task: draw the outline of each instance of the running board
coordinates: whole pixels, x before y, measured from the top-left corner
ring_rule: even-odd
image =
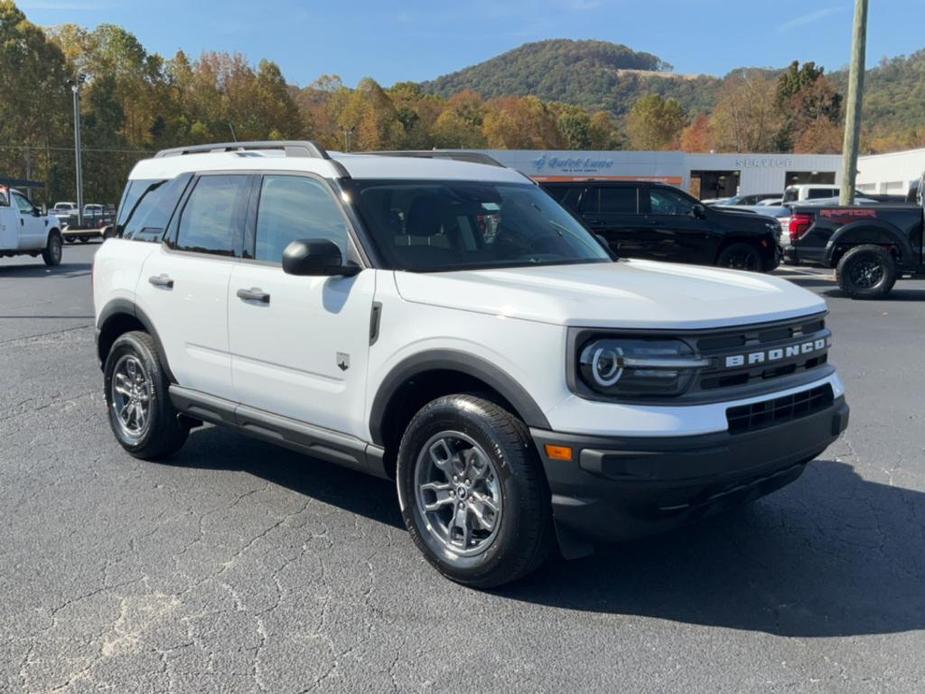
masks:
[[[176,409],[188,416],[218,425],[231,427],[247,435],[343,466],[382,478],[390,479],[383,460],[384,449],[353,436],[322,428],[176,385],[171,385],[169,389],[170,398]]]

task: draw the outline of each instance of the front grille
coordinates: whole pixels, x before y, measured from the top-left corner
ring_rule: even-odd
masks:
[[[721,332],[712,332],[695,338],[695,349],[702,356],[712,359],[712,365],[701,371],[696,384],[696,390],[705,391],[749,385],[814,369],[827,363],[831,334],[826,328],[824,319],[817,316],[812,318],[778,324],[725,330]],[[820,349],[813,349],[807,353],[787,354],[788,348],[809,343],[825,345]],[[771,359],[768,355],[776,357],[778,349],[783,356]],[[759,361],[749,361],[750,358],[764,357]],[[737,364],[735,359],[743,359],[743,364]]]
[[[727,409],[726,414],[729,433],[736,434],[752,431],[801,418],[823,410],[832,405],[835,399],[831,385],[827,384],[812,389],[773,399]]]

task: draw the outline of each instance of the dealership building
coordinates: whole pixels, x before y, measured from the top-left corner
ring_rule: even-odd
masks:
[[[505,165],[518,170],[534,179],[544,181],[575,179],[646,180],[665,182],[682,188],[703,199],[755,193],[779,194],[790,184],[811,183],[836,184],[840,182],[842,157],[837,155],[791,154],[698,154],[670,151],[552,151],[530,150],[482,150]]]
[[[528,150],[481,150],[502,163],[540,181],[580,179],[639,180],[659,181],[680,187],[703,199],[733,196],[737,194],[780,194],[787,185],[805,183],[840,184],[842,155],[788,154],[699,154],[670,151],[561,151]],[[885,154],[863,156],[859,158],[857,184],[859,193],[905,195],[912,184],[920,179],[925,171],[925,148]]]
[[[884,154],[859,157],[857,183],[858,191],[862,193],[875,194],[906,195],[912,183],[921,179],[925,170],[925,148]]]

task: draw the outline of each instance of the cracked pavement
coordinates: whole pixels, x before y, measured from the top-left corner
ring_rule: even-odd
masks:
[[[107,424],[94,352],[89,264],[96,246],[66,246],[63,266],[52,271],[32,259],[0,259],[0,692],[231,692],[656,691],[679,690],[725,692],[784,690],[815,692],[925,691],[925,381],[922,353],[925,330],[925,283],[901,282],[891,302],[852,302],[840,297],[821,271],[787,269],[786,274],[829,299],[837,362],[853,409],[850,429],[795,484],[748,507],[662,537],[604,549],[584,561],[552,563],[523,583],[488,594],[462,588],[439,577],[416,551],[401,525],[393,485],[212,427],[196,431],[179,455],[162,464],[135,461],[118,447]]]

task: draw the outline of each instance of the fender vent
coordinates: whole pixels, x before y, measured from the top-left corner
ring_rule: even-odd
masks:
[[[830,384],[826,384],[819,387],[782,397],[727,409],[726,414],[729,433],[734,434],[743,433],[794,420],[822,411],[834,403],[834,395]]]

